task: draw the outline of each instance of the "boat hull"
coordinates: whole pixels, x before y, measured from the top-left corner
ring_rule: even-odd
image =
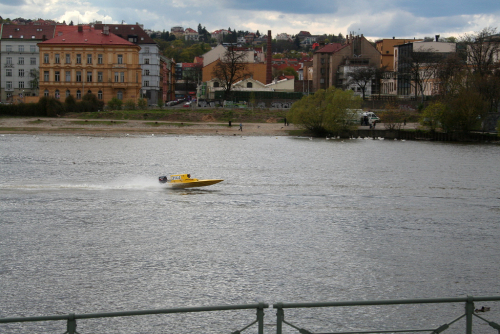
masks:
[[[201,180],[189,182],[184,182],[180,183],[180,182],[176,183],[172,182],[168,182],[165,184],[171,188],[178,189],[190,188],[199,187],[209,186],[224,181],[221,179],[210,179],[206,180]]]

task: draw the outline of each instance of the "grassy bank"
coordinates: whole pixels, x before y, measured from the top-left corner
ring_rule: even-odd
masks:
[[[152,110],[124,110],[106,111],[86,113],[67,113],[62,117],[69,118],[75,118],[93,120],[103,119],[112,120],[146,120],[153,121],[172,122],[214,122],[227,123],[231,121],[234,123],[278,123],[282,122],[286,116],[287,110],[263,109],[224,109],[220,108],[208,109],[203,109],[178,108],[174,109]]]

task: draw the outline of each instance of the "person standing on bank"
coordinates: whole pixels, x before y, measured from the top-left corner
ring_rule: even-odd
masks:
[[[240,123],[240,125],[238,126],[240,126],[239,130],[242,131],[242,123]]]

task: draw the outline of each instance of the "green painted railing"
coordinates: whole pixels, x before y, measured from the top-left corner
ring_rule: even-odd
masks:
[[[500,325],[494,322],[489,321],[475,313],[474,301],[500,301],[500,296],[480,297],[466,296],[468,297],[456,298],[415,299],[393,300],[362,301],[327,302],[315,303],[279,303],[273,304],[273,308],[277,309],[277,326],[276,334],[282,334],[283,326],[285,324],[295,329],[302,334],[312,334],[313,332],[307,330],[299,327],[285,320],[284,309],[336,307],[367,306],[395,305],[410,304],[426,304],[449,303],[465,303],[465,313],[457,318],[452,320],[447,323],[435,328],[404,329],[384,330],[368,330],[349,332],[332,332],[327,334],[339,334],[392,333],[427,332],[434,334],[441,333],[449,328],[455,322],[465,317],[466,321],[465,334],[472,334],[472,320],[474,316],[485,322],[500,334]]]
[[[301,334],[313,334],[313,332],[295,325],[290,322],[285,320],[285,309],[323,308],[328,307],[376,306],[391,305],[419,304],[458,303],[465,303],[465,312],[458,317],[436,328],[401,329],[383,330],[369,330],[345,332],[331,332],[328,334],[337,334],[394,333],[427,332],[434,334],[441,333],[449,329],[451,325],[465,317],[465,334],[472,334],[472,320],[475,317],[484,322],[494,329],[500,334],[500,325],[486,319],[475,312],[474,302],[500,301],[500,296],[479,297],[467,296],[468,297],[450,298],[418,299],[388,300],[359,301],[324,302],[314,303],[279,303],[273,304],[273,308],[277,310],[276,327],[276,334],[283,334],[283,325],[289,326],[297,331]],[[132,311],[86,314],[74,314],[47,316],[26,317],[12,318],[4,318],[0,319],[0,324],[28,322],[57,321],[67,321],[67,329],[65,334],[78,334],[76,320],[81,319],[103,318],[133,316],[161,314],[188,313],[256,309],[256,320],[252,322],[240,330],[233,332],[233,334],[239,334],[257,323],[258,334],[264,334],[264,309],[269,307],[269,304],[263,303],[256,304],[195,307]]]
[[[202,307],[170,308],[172,309],[162,309],[135,311],[128,311],[104,313],[84,314],[73,314],[49,316],[26,317],[18,318],[4,318],[0,319],[0,324],[5,323],[33,322],[50,321],[58,321],[67,320],[67,329],[65,334],[78,334],[77,329],[76,319],[83,319],[104,318],[161,314],[185,313],[223,311],[232,310],[237,310],[256,309],[257,313],[256,320],[251,323],[240,330],[233,332],[233,334],[238,334],[255,324],[257,324],[259,334],[264,334],[264,308],[268,308],[270,304],[260,303],[258,304],[236,305],[210,306]]]

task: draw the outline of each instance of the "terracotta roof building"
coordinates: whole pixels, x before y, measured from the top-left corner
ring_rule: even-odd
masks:
[[[88,93],[92,93],[107,104],[114,96],[121,100],[132,100],[136,102],[140,98],[141,78],[141,70],[139,62],[139,53],[140,47],[112,33],[108,29],[100,30],[78,26],[77,31],[64,33],[51,39],[37,44],[40,51],[40,95],[49,96],[64,100],[67,96],[72,95],[78,100]]]

